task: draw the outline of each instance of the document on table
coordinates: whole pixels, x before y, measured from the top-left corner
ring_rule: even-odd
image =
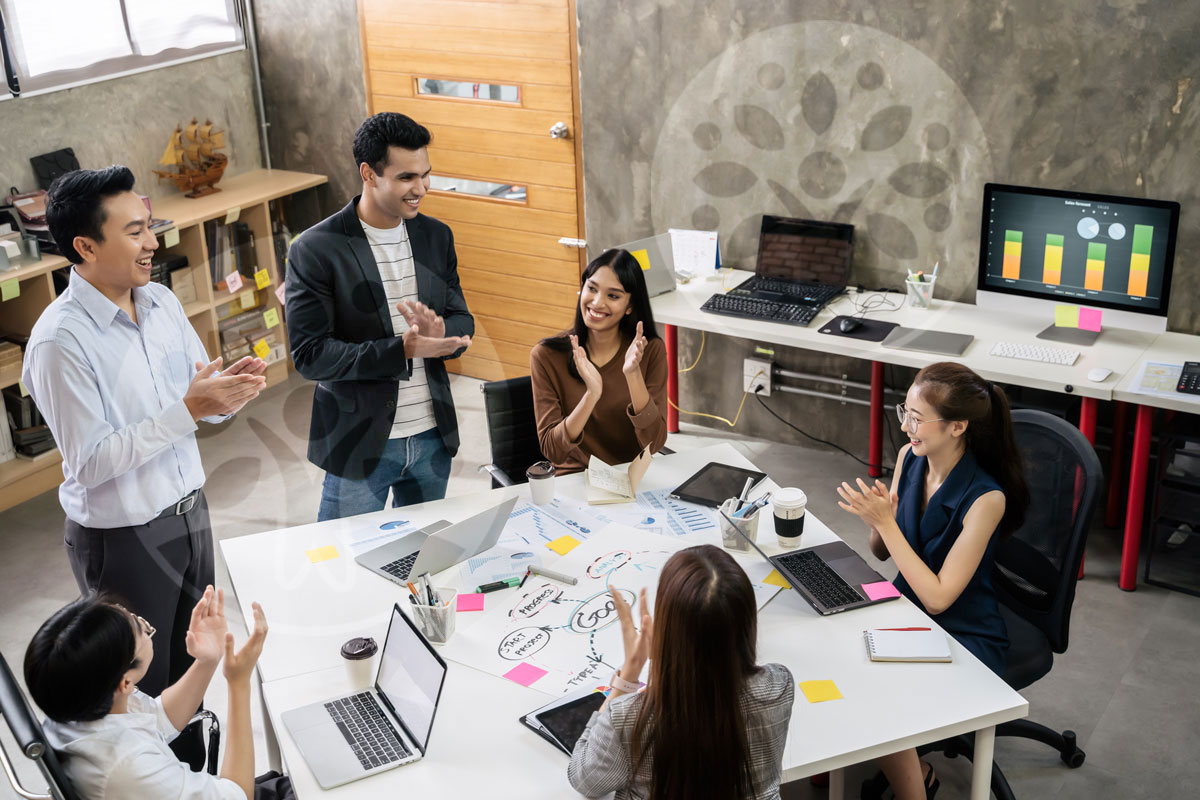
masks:
[[[648,468],[651,458],[648,444],[627,467],[614,467],[605,463],[594,455],[591,456],[586,474],[588,504],[624,503],[635,500],[638,484]]]
[[[714,273],[719,267],[718,234],[714,231],[702,231],[671,228],[669,232],[671,241],[673,265],[676,273],[685,276],[701,276]]]
[[[1132,388],[1133,393],[1179,398],[1180,394],[1176,390],[1182,370],[1182,365],[1157,362],[1144,361],[1142,365]]]

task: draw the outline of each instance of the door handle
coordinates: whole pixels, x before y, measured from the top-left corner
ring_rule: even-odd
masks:
[[[561,139],[569,138],[569,130],[567,125],[563,122],[559,121],[554,124],[550,129],[550,134],[552,138]]]
[[[563,237],[558,240],[559,244],[564,246],[583,249],[587,246],[586,240],[582,239]]]

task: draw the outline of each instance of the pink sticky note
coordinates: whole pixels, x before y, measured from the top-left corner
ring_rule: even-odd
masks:
[[[229,294],[237,293],[243,285],[243,279],[239,272],[234,271],[225,277]]]
[[[1101,331],[1102,310],[1089,308],[1081,308],[1079,314],[1079,328],[1085,330],[1097,332]]]
[[[470,593],[468,594],[459,594],[457,597],[457,611],[464,612],[480,611],[484,610],[484,595],[481,593]]]
[[[285,292],[286,288],[282,281],[277,287],[274,293],[281,306],[282,305],[285,305]]]
[[[902,595],[891,582],[887,580],[865,584],[862,584],[862,588],[869,600],[873,601],[888,598],[899,597]]]
[[[547,674],[547,671],[528,663],[521,663],[502,676],[523,686],[528,687]]]

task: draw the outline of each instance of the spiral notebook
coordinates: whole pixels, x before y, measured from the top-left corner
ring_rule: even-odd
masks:
[[[952,662],[948,637],[940,630],[898,630],[874,629],[864,631],[864,637],[869,657],[873,661],[908,662]]]

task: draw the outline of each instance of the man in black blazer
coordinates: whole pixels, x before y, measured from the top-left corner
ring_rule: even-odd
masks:
[[[460,438],[444,359],[458,357],[469,344],[475,325],[460,288],[452,233],[447,225],[418,212],[429,185],[428,130],[402,114],[382,112],[367,119],[355,134],[354,151],[364,190],[343,209],[302,234],[289,249],[285,296],[290,348],[298,372],[318,383],[314,393],[308,459],[326,471],[319,511],[321,521],[383,509],[390,489],[394,506],[442,498]]]

